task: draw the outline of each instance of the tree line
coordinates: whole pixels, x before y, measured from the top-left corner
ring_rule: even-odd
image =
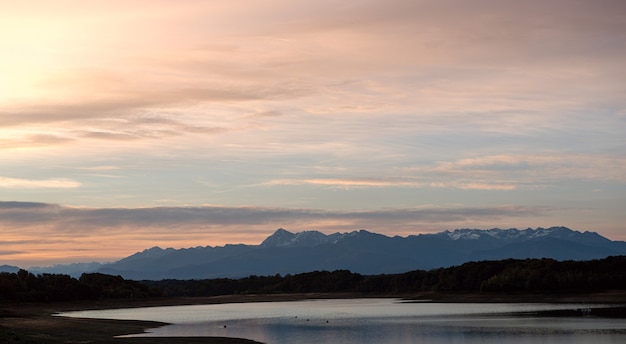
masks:
[[[87,300],[111,298],[142,298],[162,295],[159,291],[152,289],[143,283],[124,279],[120,276],[114,276],[98,273],[85,273],[78,279],[62,274],[40,274],[36,275],[22,269],[15,273],[0,273],[0,301],[27,302],[67,301],[76,300]]]
[[[166,296],[210,296],[234,294],[261,294],[321,292],[325,293],[342,292],[371,293],[408,293],[426,291],[507,292],[584,292],[604,290],[626,290],[626,256],[616,256],[599,260],[583,261],[558,261],[551,259],[512,259],[493,261],[470,262],[463,265],[426,271],[418,270],[404,273],[367,276],[345,270],[327,271],[319,271],[283,276],[251,276],[239,279],[224,278],[197,280],[177,280],[143,281],[146,285],[159,290]]]
[[[61,274],[43,274],[35,275],[25,270],[14,273],[0,273],[0,301],[15,301],[28,302],[82,300],[110,298],[139,298],[165,296],[209,296],[242,294],[310,293],[314,292],[327,293],[349,292],[367,294],[411,293],[425,291],[499,292],[585,292],[607,290],[626,290],[626,256],[616,256],[598,260],[582,261],[558,261],[551,259],[512,259],[493,261],[470,262],[458,266],[428,270],[417,270],[404,273],[367,276],[345,270],[327,271],[316,271],[291,275],[257,276],[253,275],[238,279],[225,278],[190,280],[134,281],[99,273],[86,273],[77,279]]]

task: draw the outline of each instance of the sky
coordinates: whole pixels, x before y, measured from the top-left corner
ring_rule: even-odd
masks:
[[[314,230],[330,233],[363,229],[391,236],[438,232],[460,228],[527,228],[566,226],[579,231],[594,231],[613,240],[626,240],[626,2],[621,0],[465,1],[461,0],[223,1],[200,0],[0,1],[0,263],[29,267],[73,262],[112,261],[153,246],[178,248],[236,243],[257,244],[280,227],[294,232]]]

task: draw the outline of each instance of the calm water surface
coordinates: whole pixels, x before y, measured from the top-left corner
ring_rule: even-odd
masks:
[[[157,307],[73,312],[60,314],[64,316],[117,319],[149,320],[165,322],[170,324],[136,336],[220,336],[246,338],[270,344],[292,343],[307,344],[364,344],[396,343],[400,344],[417,343],[431,344],[456,343],[472,344],[511,343],[517,344],[530,343],[576,344],[581,343],[626,343],[626,320],[594,317],[540,317],[532,313],[545,310],[574,309],[587,309],[590,305],[574,304],[486,304],[408,303],[392,299],[354,299],[350,300],[319,300],[284,302],[239,303],[229,304]]]

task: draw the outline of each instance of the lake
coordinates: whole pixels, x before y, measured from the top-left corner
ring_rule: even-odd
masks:
[[[406,302],[395,299],[334,299],[281,302],[265,302],[156,307],[72,312],[59,314],[63,316],[78,317],[161,321],[171,324],[135,336],[219,336],[245,338],[271,344],[289,343],[310,344],[344,344],[417,343],[432,344],[455,343],[473,344],[508,343],[512,344],[549,343],[556,344],[601,343],[626,343],[626,319],[584,316],[586,310],[592,307],[609,307],[605,305],[501,303],[454,303]],[[539,311],[574,310],[581,316],[564,317],[542,316]]]

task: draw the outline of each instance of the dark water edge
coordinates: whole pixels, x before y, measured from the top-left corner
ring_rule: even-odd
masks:
[[[626,306],[617,306],[615,307],[610,307],[592,308],[594,307],[566,310],[568,309],[560,310],[551,310],[536,312],[523,313],[519,315],[525,316],[552,317],[591,317],[614,318],[626,318]]]

